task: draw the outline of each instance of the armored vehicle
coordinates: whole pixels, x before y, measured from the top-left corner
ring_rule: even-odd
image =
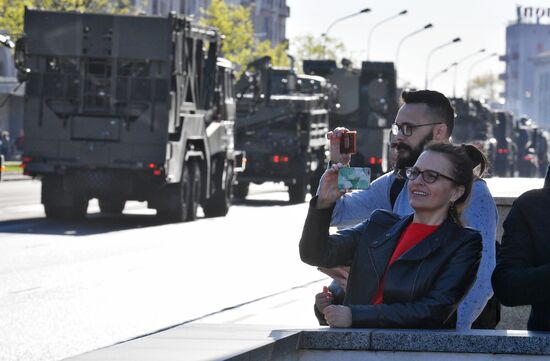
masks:
[[[373,180],[385,172],[389,166],[388,148],[389,129],[396,116],[398,107],[398,97],[396,87],[396,75],[393,63],[387,62],[363,62],[360,69],[353,68],[351,63],[343,58],[341,67],[337,67],[335,60],[306,60],[302,63],[305,74],[322,76],[337,87],[338,105],[330,110],[330,128],[343,127],[357,131],[357,153],[352,156],[350,165],[356,167],[370,167]]]
[[[493,116],[495,120],[494,130],[494,134],[496,141],[496,150],[493,160],[493,171],[496,176],[507,177],[514,177],[517,163],[516,160],[518,150],[516,143],[516,136],[514,128],[514,121],[513,116],[510,112],[502,110],[493,111]]]
[[[325,91],[328,86],[322,77],[297,76],[293,68],[273,68],[269,57],[263,57],[249,64],[236,86],[237,100],[236,147],[245,151],[247,163],[245,171],[238,174],[234,196],[242,198],[246,197],[250,183],[281,182],[288,186],[290,203],[304,202],[308,189],[312,194],[316,192],[319,180],[327,164],[328,142],[325,137],[328,130],[328,97]]]
[[[160,216],[170,220],[185,221],[196,219],[198,205],[202,205],[206,217],[226,215],[230,206],[232,183],[242,155],[234,149],[234,104],[231,62],[217,57],[221,39],[215,29],[195,26],[185,17],[173,14],[159,17],[50,12],[26,9],[24,20],[24,37],[16,44],[16,60],[21,76],[26,79],[24,126],[25,137],[23,162],[26,174],[42,178],[42,201],[47,217],[82,217],[86,214],[89,199],[97,198],[102,212],[121,213],[127,200],[146,201]]]

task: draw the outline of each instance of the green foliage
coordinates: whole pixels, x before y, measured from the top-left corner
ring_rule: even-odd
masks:
[[[489,101],[495,101],[499,99],[499,94],[502,90],[503,86],[503,82],[499,79],[497,75],[493,73],[486,73],[476,77],[471,80],[469,85],[470,87],[469,92],[470,98],[479,99],[483,99]]]
[[[0,29],[5,30],[15,39],[21,36],[23,29],[24,7],[44,10],[67,11],[89,12],[112,13],[134,13],[135,10],[131,4],[130,0],[118,0],[116,1],[106,0],[11,0],[0,0],[0,11],[2,15],[0,18]]]
[[[267,55],[271,56],[273,65],[278,66],[288,66],[288,57],[286,56],[287,44],[283,43],[272,46],[271,41],[265,41],[259,42],[254,40],[254,30],[251,15],[251,8],[239,5],[237,6],[226,4],[224,0],[213,0],[207,9],[202,9],[203,15],[199,23],[204,26],[209,26],[217,28],[224,37],[222,44],[221,52],[222,56],[233,62],[242,72],[248,63],[257,58]]]
[[[344,44],[340,41],[334,38],[328,37],[316,37],[310,34],[300,36],[293,39],[293,49],[296,49],[297,58],[300,65],[304,59],[330,59],[337,60],[345,50]]]

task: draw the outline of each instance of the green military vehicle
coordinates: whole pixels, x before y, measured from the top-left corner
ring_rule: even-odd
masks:
[[[354,68],[349,60],[343,58],[341,66],[337,66],[335,60],[304,60],[303,67],[305,73],[324,77],[337,88],[337,95],[338,107],[333,107],[330,112],[330,128],[343,127],[357,131],[357,153],[352,156],[350,165],[354,167],[371,167],[371,178],[376,178],[386,172],[390,166],[388,154],[389,146],[389,130],[398,110],[398,99],[394,64],[390,62],[362,62],[361,68]]]
[[[101,213],[121,213],[127,200],[145,201],[163,218],[174,221],[188,221],[196,218],[198,205],[202,205],[206,217],[223,216],[229,211],[234,175],[241,165],[242,153],[234,150],[234,131],[235,109],[232,66],[230,62],[217,57],[221,39],[215,29],[195,26],[185,17],[174,14],[163,17],[135,16],[27,10],[24,19],[24,37],[16,43],[16,61],[20,75],[26,82],[24,125],[25,138],[23,162],[26,174],[42,179],[42,201],[48,218],[77,218],[86,215],[89,200],[97,197]]]
[[[314,76],[297,76],[292,68],[272,68],[270,57],[263,57],[249,64],[236,86],[237,100],[236,147],[245,151],[247,161],[245,171],[237,175],[237,183],[235,187],[235,197],[243,198],[247,196],[250,183],[283,182],[288,188],[290,203],[304,202],[308,190],[315,195],[320,178],[327,164],[328,143],[326,136],[328,129],[328,105],[330,100],[325,91],[330,88],[325,79]]]

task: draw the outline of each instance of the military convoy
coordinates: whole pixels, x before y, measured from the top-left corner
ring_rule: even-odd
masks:
[[[263,57],[250,63],[236,85],[237,102],[236,147],[245,151],[247,155],[246,171],[238,174],[234,193],[236,198],[246,198],[250,183],[260,184],[267,181],[282,182],[288,187],[289,199],[291,203],[304,202],[308,189],[312,194],[316,192],[319,180],[327,164],[328,143],[325,137],[329,126],[328,109],[330,105],[330,86],[322,77],[308,76],[297,76],[292,65],[290,68],[273,68],[269,57]]]
[[[233,92],[233,70],[230,62],[219,57],[220,37],[215,29],[196,26],[183,16],[171,14],[166,17],[154,17],[42,11],[26,9],[24,21],[24,36],[16,44],[16,60],[20,78],[26,82],[24,125],[25,138],[23,163],[26,174],[42,179],[42,200],[47,218],[80,218],[86,214],[89,200],[97,197],[101,213],[121,213],[127,200],[145,201],[164,219],[187,222],[196,218],[198,205],[202,205],[206,217],[224,216],[230,207],[232,186],[235,175],[242,165],[242,153],[234,149],[235,106]]]
[[[458,143],[473,143],[483,150],[488,157],[492,166],[492,175],[503,177],[543,177],[548,165],[549,155],[548,145],[550,138],[547,131],[540,129],[533,121],[526,117],[522,117],[515,121],[512,113],[502,110],[496,110],[492,111],[479,101],[454,98],[452,102],[455,108],[456,114],[455,124],[453,132],[453,142]]]

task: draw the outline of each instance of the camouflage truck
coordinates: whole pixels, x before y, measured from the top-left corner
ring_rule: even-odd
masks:
[[[335,60],[306,60],[302,63],[305,74],[323,76],[332,84],[337,87],[338,106],[332,108],[329,116],[331,129],[342,127],[357,131],[357,153],[352,156],[350,165],[354,167],[370,167],[373,179],[385,173],[389,166],[389,129],[396,116],[398,108],[398,100],[395,69],[392,62],[363,62],[360,69],[353,68],[351,62],[343,59],[341,68],[337,66]]]
[[[315,195],[320,178],[327,164],[328,143],[326,136],[328,129],[328,109],[329,99],[326,92],[329,86],[324,78],[312,76],[297,76],[293,68],[273,68],[269,57],[263,57],[249,64],[236,86],[237,100],[236,146],[246,152],[246,170],[238,174],[235,189],[235,197],[246,198],[250,183],[283,182],[288,188],[290,203],[299,203],[304,201],[308,191]]]
[[[15,58],[21,76],[26,82],[24,125],[25,138],[23,162],[26,174],[42,179],[42,200],[47,218],[77,218],[86,215],[89,200],[97,197],[101,212],[121,213],[127,200],[147,201],[149,208],[156,209],[159,216],[172,221],[188,221],[196,218],[198,205],[202,205],[206,217],[224,216],[230,207],[232,184],[235,172],[241,165],[242,153],[234,150],[234,131],[235,104],[233,94],[233,72],[231,62],[217,57],[221,39],[215,29],[193,25],[189,19],[173,13],[165,17],[135,16],[41,11],[26,9],[24,19],[24,37],[17,42]]]

